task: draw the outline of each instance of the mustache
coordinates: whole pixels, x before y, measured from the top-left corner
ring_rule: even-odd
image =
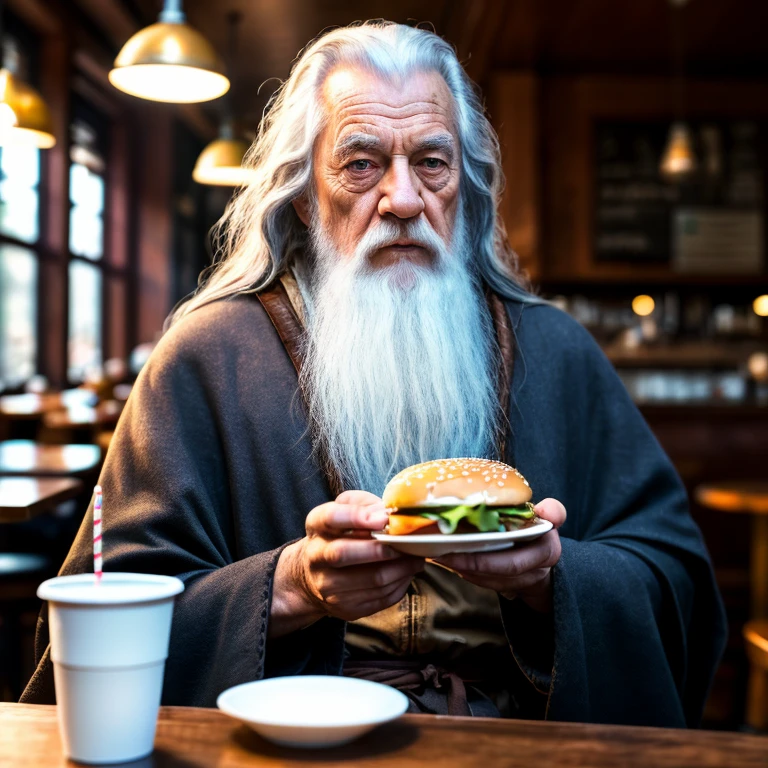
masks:
[[[441,260],[446,248],[445,244],[432,227],[423,219],[401,221],[384,220],[375,227],[367,231],[357,246],[355,256],[357,262],[367,262],[378,250],[406,241],[410,244],[423,248],[434,258]]]

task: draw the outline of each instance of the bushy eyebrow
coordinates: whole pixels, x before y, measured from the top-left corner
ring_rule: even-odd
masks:
[[[356,153],[362,151],[380,150],[383,144],[379,138],[371,134],[356,133],[346,136],[335,148],[333,154],[334,158],[338,163],[343,164]]]
[[[355,133],[344,137],[335,148],[333,154],[334,158],[339,164],[343,164],[351,158],[355,153],[363,151],[381,151],[383,142],[376,136],[371,134]],[[413,153],[419,153],[431,151],[440,151],[446,155],[450,164],[453,160],[455,155],[455,143],[453,137],[447,133],[426,136],[416,140],[413,146]]]
[[[455,143],[453,138],[449,133],[438,134],[421,138],[416,141],[413,149],[415,153],[419,153],[431,151],[439,151],[444,153],[451,164],[454,159],[455,151]]]

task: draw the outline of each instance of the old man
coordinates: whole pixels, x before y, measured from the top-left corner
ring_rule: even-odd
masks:
[[[187,587],[177,602],[163,694],[166,704],[210,706],[226,687],[263,677],[314,673],[359,675],[401,687],[415,711],[677,726],[697,724],[725,639],[723,612],[706,551],[678,477],[595,343],[579,325],[525,290],[496,210],[502,184],[498,144],[477,95],[448,44],[427,30],[380,22],[333,30],[308,46],[275,98],[246,159],[253,180],[235,196],[218,228],[219,259],[198,290],[170,319],[168,330],[136,384],[103,469],[106,569],[179,575]],[[387,522],[380,495],[388,479],[405,466],[439,457],[498,457],[519,468],[532,484],[539,514],[555,528],[535,543],[496,553],[445,556],[438,564],[396,553],[369,536]],[[43,621],[37,639],[41,659],[24,701],[54,700],[46,625]],[[62,571],[70,573],[89,570],[89,514]]]

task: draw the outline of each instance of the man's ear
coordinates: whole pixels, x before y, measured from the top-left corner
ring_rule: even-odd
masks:
[[[305,194],[302,194],[300,197],[296,198],[291,202],[300,220],[303,222],[305,226],[309,227],[311,219],[309,207],[309,203]]]

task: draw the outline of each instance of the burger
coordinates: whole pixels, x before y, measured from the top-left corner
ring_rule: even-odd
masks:
[[[408,467],[393,477],[386,486],[382,497],[390,516],[386,532],[391,535],[476,533],[499,532],[519,529],[535,522],[535,510],[530,501],[532,492],[528,482],[515,468],[498,461],[474,458],[456,458],[430,461]]]

